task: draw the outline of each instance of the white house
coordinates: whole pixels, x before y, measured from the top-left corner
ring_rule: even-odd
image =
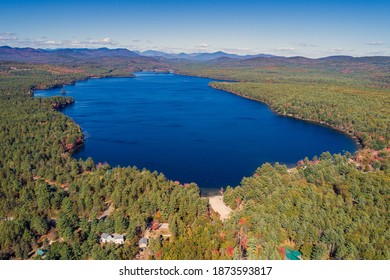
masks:
[[[119,234],[113,233],[115,234],[102,233],[100,239],[100,243],[111,243],[120,244],[120,245],[124,244],[124,236]]]

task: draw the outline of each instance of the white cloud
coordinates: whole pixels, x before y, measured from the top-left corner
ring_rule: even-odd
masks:
[[[332,48],[327,50],[330,52],[335,53],[344,51],[344,49],[340,48]]]
[[[303,48],[310,47],[311,48],[312,47],[316,47],[318,46],[313,44],[307,43],[295,43],[294,45],[301,47],[305,47]]]
[[[49,40],[45,42],[45,44],[52,45],[60,45],[61,43],[61,42],[50,40]]]
[[[274,50],[283,52],[287,51],[295,51],[296,49],[297,48],[289,47],[279,47]]]
[[[107,37],[100,39],[88,38],[84,40],[76,40],[74,37],[73,40],[59,40],[61,41],[52,40],[44,36],[39,39],[35,39],[25,38],[21,37],[14,33],[6,32],[0,32],[0,45],[9,45],[15,47],[29,47],[40,48],[61,47],[65,48],[68,47],[91,47],[93,48],[101,46],[116,46],[119,44],[111,38]]]
[[[19,41],[20,39],[15,33],[5,32],[0,32],[0,42],[3,43],[11,42],[15,41]]]
[[[118,44],[111,39],[112,38],[106,37],[108,38],[98,39],[87,38],[87,40],[81,41],[73,41],[76,42],[83,45],[116,45]]]
[[[193,47],[191,51],[198,52],[210,51],[210,46],[206,43],[202,42],[204,43],[201,43]]]
[[[258,54],[258,52],[256,52],[252,49],[248,48],[221,48],[221,51],[228,53],[230,53],[242,55],[254,54]]]
[[[187,53],[202,52],[211,52],[215,51],[213,47],[212,49],[211,46],[206,43],[201,43],[192,47],[186,48],[175,47],[161,46],[156,45],[149,48],[150,49],[162,51],[170,53],[179,53],[183,52]]]
[[[368,42],[364,44],[374,46],[379,46],[384,45],[384,42],[382,41],[374,41],[372,42]]]

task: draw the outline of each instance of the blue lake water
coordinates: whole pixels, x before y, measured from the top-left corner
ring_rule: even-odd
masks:
[[[332,129],[311,123],[276,115],[266,105],[209,87],[210,79],[169,74],[138,73],[135,78],[120,78],[92,79],[64,87],[68,96],[74,97],[76,102],[62,111],[80,125],[86,137],[85,145],[73,157],[86,159],[91,156],[96,162],[107,162],[112,166],[135,166],[164,173],[170,180],[177,180],[183,183],[195,182],[204,190],[228,185],[236,186],[244,176],[251,176],[256,168],[267,162],[277,162],[292,165],[306,156],[311,157],[326,151],[333,153],[354,152],[357,148],[355,142],[349,137]],[[61,88],[49,90],[36,90],[34,96],[48,96],[61,95]]]

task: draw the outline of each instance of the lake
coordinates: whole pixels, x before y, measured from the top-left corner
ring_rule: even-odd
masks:
[[[311,157],[326,151],[333,153],[354,152],[358,148],[353,139],[344,134],[324,126],[277,115],[270,110],[267,105],[208,87],[210,79],[170,74],[136,73],[134,78],[117,78],[91,79],[64,87],[68,96],[75,97],[75,103],[61,110],[80,125],[86,137],[85,145],[73,157],[86,159],[91,156],[96,162],[106,162],[113,166],[134,166],[164,173],[170,180],[177,180],[183,183],[196,182],[202,190],[238,185],[243,177],[252,175],[256,168],[267,162],[273,163],[278,162],[291,166],[306,156]],[[35,90],[35,96],[48,96],[61,95],[61,89]]]

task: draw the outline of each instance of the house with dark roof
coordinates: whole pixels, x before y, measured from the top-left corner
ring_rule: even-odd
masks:
[[[139,248],[143,250],[147,247],[148,243],[148,239],[146,238],[141,238],[139,241]]]

